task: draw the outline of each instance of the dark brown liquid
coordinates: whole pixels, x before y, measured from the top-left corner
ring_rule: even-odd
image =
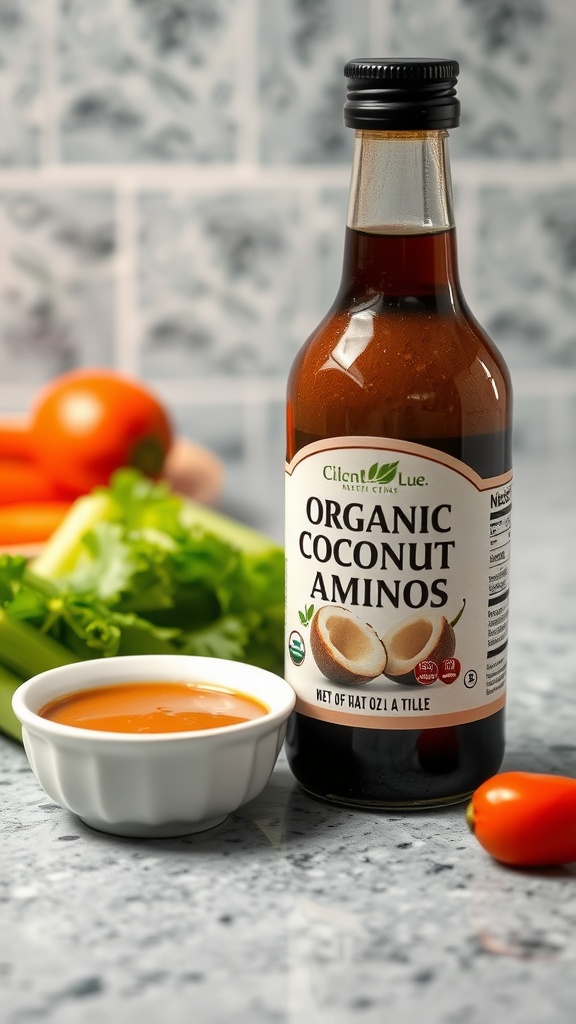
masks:
[[[511,402],[509,377],[502,359],[468,310],[458,288],[454,232],[417,235],[382,235],[347,230],[342,284],[334,307],[297,357],[290,377],[287,413],[287,459],[308,443],[329,437],[362,435],[395,438],[424,444],[456,456],[486,479],[511,469]],[[422,730],[375,730],[325,723],[295,712],[289,723],[286,744],[290,767],[301,785],[314,795],[345,803],[381,807],[429,805],[465,799],[481,782],[499,769],[504,751],[504,711],[500,711],[480,721],[449,728]],[[366,310],[372,318],[372,338],[348,366],[332,353],[356,314],[366,319]]]

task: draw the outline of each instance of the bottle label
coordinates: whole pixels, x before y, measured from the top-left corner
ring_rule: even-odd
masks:
[[[286,470],[286,677],[297,693],[296,711],[332,723],[370,728],[401,729],[428,728],[465,723],[487,717],[505,706],[512,473],[485,480],[462,462],[433,448],[401,441],[368,437],[343,437],[312,443],[299,451]]]

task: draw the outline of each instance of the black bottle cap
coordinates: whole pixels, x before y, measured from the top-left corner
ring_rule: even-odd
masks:
[[[456,85],[459,68],[458,61],[449,59],[405,58],[357,58],[347,62],[344,71],[347,82],[347,99],[344,106],[344,125],[357,129],[389,131],[431,130],[448,129],[460,124],[460,104],[456,96]]]

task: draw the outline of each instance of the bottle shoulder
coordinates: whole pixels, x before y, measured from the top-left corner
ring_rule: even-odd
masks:
[[[468,310],[449,312],[413,312],[400,309],[375,312],[369,308],[332,311],[310,335],[295,359],[291,376],[298,379],[303,377],[313,385],[325,373],[352,375],[358,383],[378,380],[384,387],[394,376],[394,388],[402,383],[409,389],[418,378],[446,380],[465,372],[490,372],[507,379],[508,371],[503,357],[490,337]]]
[[[322,436],[332,436],[338,425],[354,423],[356,430],[369,428],[382,436],[445,436],[459,432],[480,433],[503,429],[510,425],[511,385],[506,363],[494,344],[466,307],[448,312],[408,311],[404,308],[336,310],[330,313],[308,339],[295,360],[289,380],[288,392],[296,421],[305,422],[305,432]]]

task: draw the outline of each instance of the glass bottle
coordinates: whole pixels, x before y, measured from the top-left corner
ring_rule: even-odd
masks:
[[[296,710],[289,724],[286,746],[290,767],[303,788],[313,795],[340,803],[381,808],[428,806],[462,801],[502,764],[504,740],[511,476],[511,386],[505,362],[467,307],[459,283],[448,152],[448,130],[459,124],[455,60],[350,60],[345,69],[348,92],[344,120],[356,133],[342,278],[334,305],[297,355],[289,378],[287,404],[286,549],[287,569],[286,676],[297,691]]]

